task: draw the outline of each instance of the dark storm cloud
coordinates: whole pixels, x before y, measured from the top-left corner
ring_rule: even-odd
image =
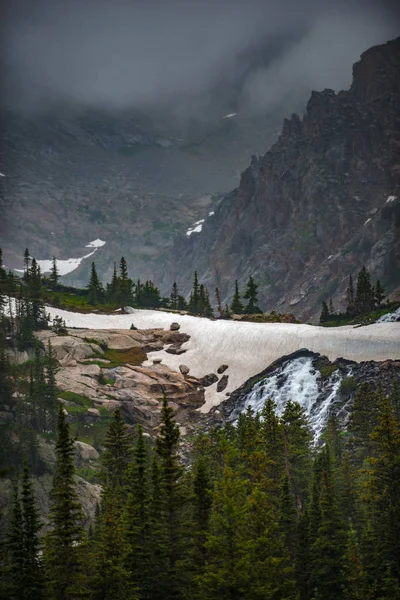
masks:
[[[255,110],[278,103],[295,88],[343,87],[349,83],[352,62],[369,46],[395,36],[397,23],[388,5],[367,0],[325,2],[321,0],[166,0],[162,1],[140,0],[9,0],[3,5],[2,58],[3,98],[11,105],[26,108],[43,109],[60,100],[103,108],[139,106],[186,96],[200,96],[217,82],[234,80],[239,70],[248,68],[242,56],[251,48],[270,42],[274,44],[274,58],[268,67],[259,65],[243,75],[242,104]],[[289,44],[278,45],[283,39],[296,40]]]

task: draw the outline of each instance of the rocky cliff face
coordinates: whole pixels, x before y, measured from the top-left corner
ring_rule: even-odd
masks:
[[[321,302],[332,296],[339,307],[343,307],[348,275],[366,264],[374,278],[380,278],[388,289],[393,290],[400,281],[400,37],[383,45],[369,49],[353,67],[353,82],[350,89],[336,94],[331,90],[313,92],[302,120],[296,113],[284,122],[281,136],[269,152],[260,158],[253,157],[250,167],[243,173],[239,187],[226,196],[213,215],[206,220],[201,232],[177,241],[164,278],[166,288],[175,280],[186,290],[195,269],[201,280],[212,289],[217,285],[225,299],[232,297],[235,278],[243,285],[251,273],[260,283],[261,308],[293,312],[301,318],[312,318],[319,314]]]

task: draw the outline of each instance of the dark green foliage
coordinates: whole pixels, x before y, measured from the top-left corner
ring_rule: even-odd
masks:
[[[178,287],[176,283],[177,282],[174,282],[172,288],[170,298],[170,308],[176,310],[178,309],[179,293]]]
[[[239,293],[238,282],[236,279],[235,284],[235,292],[230,306],[230,310],[231,310],[233,314],[242,314],[243,312],[243,305],[241,301],[240,295]]]
[[[50,284],[53,289],[56,289],[58,285],[60,276],[59,273],[57,265],[57,261],[55,257],[56,256],[53,256],[51,269],[49,279]]]
[[[95,264],[93,261],[91,264],[91,273],[89,282],[88,287],[88,291],[87,300],[89,304],[94,306],[104,301],[104,292],[103,287],[98,277]]]
[[[256,314],[262,312],[258,304],[258,286],[255,282],[252,276],[250,276],[248,281],[247,286],[245,293],[243,297],[248,300],[248,302],[243,311],[247,314]]]
[[[386,296],[385,291],[381,284],[380,280],[377,280],[375,285],[374,292],[374,297],[376,305],[379,306],[381,305],[385,297]]]
[[[73,442],[69,435],[69,429],[65,416],[63,408],[60,404],[58,415],[58,437],[56,445],[56,454],[57,460],[51,495],[51,509],[49,517],[51,529],[47,534],[45,540],[45,549],[43,557],[48,591],[48,598],[56,600],[67,600],[79,598],[79,584],[82,572],[82,567],[80,563],[80,546],[83,540],[82,517],[82,512],[77,495],[74,477],[74,447]]]
[[[117,289],[117,299],[118,303],[121,308],[132,305],[133,304],[132,281],[128,275],[128,270],[126,261],[123,256],[120,261],[120,271],[118,284]]]
[[[121,414],[119,407],[113,412],[113,417],[108,430],[104,444],[104,451],[101,458],[102,466],[102,480],[105,486],[112,490],[114,494],[118,494],[125,488],[127,473],[127,469],[132,457],[132,440]]]
[[[326,322],[329,318],[329,310],[328,306],[324,300],[322,303],[322,309],[320,317],[320,323],[322,324]]]

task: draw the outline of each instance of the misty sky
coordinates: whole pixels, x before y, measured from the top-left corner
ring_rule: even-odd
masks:
[[[265,111],[278,105],[294,93],[308,94],[311,89],[333,88],[337,90],[348,87],[351,82],[351,66],[368,47],[399,35],[399,13],[394,2],[382,0],[212,0],[6,0],[2,7],[2,79],[3,101],[26,110],[45,110],[55,103],[64,102],[105,109],[141,107],[162,101],[174,103],[177,98],[205,98],[216,85],[240,83],[235,89],[235,107],[244,111]]]

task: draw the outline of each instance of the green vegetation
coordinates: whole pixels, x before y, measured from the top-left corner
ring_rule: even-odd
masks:
[[[325,379],[329,378],[337,369],[338,367],[334,364],[329,364],[327,365],[322,363],[318,361],[316,361],[315,365],[317,369],[318,369],[320,373],[322,378]]]
[[[340,393],[346,396],[350,394],[354,391],[355,391],[357,387],[357,383],[354,377],[350,376],[342,380],[341,384],[339,389]]]
[[[131,364],[132,366],[136,366],[141,365],[143,361],[147,360],[147,355],[142,349],[138,347],[133,348],[124,350],[116,350],[108,349],[104,354],[103,358],[110,361],[107,365],[101,364],[107,368],[112,368],[125,365],[126,364]]]
[[[346,292],[347,305],[346,312],[337,314],[333,308],[332,299],[330,299],[329,304],[324,300],[322,303],[322,309],[320,319],[320,324],[329,327],[356,324],[361,324],[365,325],[373,323],[380,317],[387,313],[397,309],[400,304],[387,302],[385,306],[383,304],[385,297],[385,291],[379,280],[373,285],[370,280],[370,276],[368,270],[363,266],[357,276],[356,289],[354,287],[352,276],[349,277],[349,283]]]

